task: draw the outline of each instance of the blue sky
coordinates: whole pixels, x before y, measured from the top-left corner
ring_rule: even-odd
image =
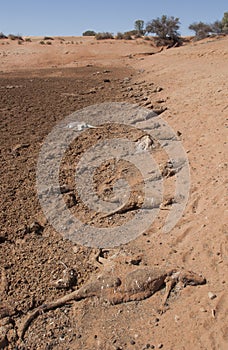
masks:
[[[180,18],[181,26],[180,31],[182,35],[194,34],[188,30],[188,25],[195,21],[212,22],[218,19],[222,19],[224,12],[228,11],[228,4],[227,0],[219,0],[215,1],[209,0],[132,0],[116,0],[112,1],[104,0],[27,0],[0,0],[0,32],[7,34],[11,33],[15,34],[28,35],[81,35],[83,31],[90,29],[97,31],[107,31],[115,33],[118,31],[125,31],[133,29],[135,20],[139,19],[143,19],[146,23],[150,20],[165,14],[169,16],[173,15]]]

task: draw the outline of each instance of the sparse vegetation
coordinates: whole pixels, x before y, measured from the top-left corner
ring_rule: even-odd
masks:
[[[131,32],[123,32],[125,33],[118,32],[115,38],[118,40],[132,40],[132,37]]]
[[[19,40],[23,41],[23,40],[22,36],[19,35],[9,34],[8,37],[10,40]]]
[[[0,33],[0,39],[7,39],[8,37],[1,32]]]
[[[31,38],[27,38],[26,37],[25,42],[32,42]]]
[[[114,37],[118,40],[120,40],[124,39],[124,34],[120,32],[117,32],[116,37]]]
[[[95,36],[96,34],[96,32],[92,30],[88,30],[82,33],[84,34],[81,35],[86,36]]]
[[[39,43],[42,45],[45,45],[45,43],[42,39]]]
[[[109,32],[99,32],[101,33],[97,33],[95,36],[96,39],[99,40],[110,39],[114,39],[113,34]]]
[[[180,35],[178,31],[180,26],[180,23],[179,18],[176,18],[172,16],[170,17],[164,15],[160,18],[154,19],[146,25],[146,32],[151,33],[156,35],[157,37],[155,40],[157,45],[159,46],[164,45],[168,45],[172,46],[176,44],[181,44]]]
[[[195,32],[195,40],[200,40],[210,36],[211,34],[215,34],[219,35],[224,34],[228,34],[228,12],[225,12],[222,20],[221,21],[217,20],[211,24],[205,23],[201,21],[199,22],[195,22],[190,25],[189,24],[189,29]]]

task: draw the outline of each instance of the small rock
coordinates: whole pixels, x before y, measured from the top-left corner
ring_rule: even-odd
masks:
[[[58,280],[53,282],[52,285],[57,289],[65,289],[67,290],[71,288],[77,284],[77,272],[72,268],[70,269],[66,268],[63,272],[63,277],[59,279]]]
[[[163,90],[163,88],[161,87],[157,87],[153,90],[151,91],[154,93],[159,92]]]
[[[131,340],[130,343],[131,345],[135,345],[135,341],[133,340]]]
[[[142,258],[140,257],[136,258],[130,260],[130,264],[138,266],[138,264],[139,266],[142,260]]]
[[[7,336],[6,338],[7,330],[8,330],[7,327],[3,326],[0,326],[0,349],[5,349],[3,348],[7,347],[8,343]]]
[[[36,221],[34,221],[29,227],[29,233],[41,234],[43,232],[44,228],[41,224]]]
[[[11,343],[17,339],[17,334],[15,330],[16,329],[10,329],[7,333],[7,340]]]
[[[216,294],[212,293],[213,292],[208,292],[208,295],[209,299],[213,300],[214,299],[217,297]]]
[[[175,322],[178,322],[180,319],[181,318],[177,315],[175,315],[174,318]]]
[[[0,244],[5,242],[7,239],[6,233],[0,233]]]
[[[158,345],[158,349],[159,349],[163,348],[163,344],[161,343],[159,344]]]
[[[151,148],[154,142],[151,136],[150,135],[146,135],[142,137],[137,141],[137,143],[136,148],[138,152],[146,151],[147,150]]]
[[[201,307],[200,310],[202,312],[207,312],[207,310],[205,308]]]
[[[162,108],[153,109],[154,112],[158,115],[162,114],[163,112],[167,110],[167,107],[160,107]]]
[[[12,153],[14,156],[18,156],[20,155],[20,151],[23,149],[25,149],[29,147],[31,145],[29,144],[19,144],[15,145],[12,149]]]
[[[150,100],[147,100],[146,102],[141,105],[145,107],[150,106],[152,109],[153,107],[153,105]]]
[[[71,192],[66,194],[66,198],[65,200],[68,208],[70,208],[74,207],[77,203],[77,201],[76,197],[74,193]]]
[[[88,94],[95,94],[96,92],[96,88],[92,88],[94,89],[90,89],[88,92]]]
[[[111,82],[110,79],[104,79],[103,81],[106,83],[110,83]]]

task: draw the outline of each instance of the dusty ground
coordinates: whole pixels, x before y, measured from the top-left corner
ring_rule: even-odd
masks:
[[[125,42],[109,41],[97,42],[90,38],[75,38],[55,39],[51,45],[39,45],[40,37],[21,45],[7,40],[0,41],[0,59],[1,181],[1,215],[0,256],[1,266],[0,347],[15,349],[131,349],[161,348],[177,350],[182,349],[226,349],[228,344],[228,328],[227,267],[228,259],[226,215],[226,188],[227,160],[225,154],[226,139],[225,135],[228,110],[227,99],[227,75],[228,38],[204,41],[169,50],[164,49],[160,54],[148,41]],[[177,133],[188,155],[191,174],[191,188],[188,203],[183,216],[171,232],[164,234],[162,228],[167,211],[162,210],[151,228],[135,240],[114,249],[94,249],[83,247],[63,239],[46,220],[39,203],[36,190],[36,166],[39,152],[45,137],[59,121],[72,112],[93,104],[109,101],[125,101],[142,105],[162,113],[162,117]],[[36,307],[68,293],[73,288],[78,288],[91,277],[106,270],[127,272],[139,266],[157,266],[164,270],[175,267],[201,273],[207,278],[207,284],[195,287],[189,286],[182,290],[174,289],[168,301],[166,312],[161,315],[159,310],[164,293],[164,288],[149,299],[114,306],[101,302],[96,298],[73,303],[41,315],[28,328],[23,341],[18,340],[17,333],[27,314]],[[100,131],[88,130],[83,138],[74,143],[63,161],[63,169],[60,173],[60,184],[69,188],[63,196],[73,213],[93,222],[95,227],[119,224],[128,220],[135,210],[115,214],[111,224],[107,217],[103,219],[86,211],[74,188],[72,174],[74,170],[73,164],[86,148],[101,138],[125,135],[135,141],[141,134],[121,127],[114,129],[107,127]],[[113,172],[113,164],[109,163],[99,169],[95,177],[99,196],[109,195],[117,174],[128,171],[133,187],[131,200],[135,203],[134,194],[141,194],[140,175],[125,164],[119,164]],[[68,290],[56,288],[55,281],[63,277],[66,268],[76,270],[77,276]],[[175,176],[164,179],[166,200],[170,198]],[[154,152],[162,167],[166,161],[158,147]]]

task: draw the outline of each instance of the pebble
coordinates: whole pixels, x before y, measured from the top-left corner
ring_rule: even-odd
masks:
[[[209,299],[213,300],[214,299],[216,298],[216,294],[212,293],[213,292],[208,292],[208,295]]]
[[[41,234],[43,232],[44,228],[41,224],[36,221],[34,221],[29,227],[29,229],[30,233]]]
[[[202,312],[207,312],[207,310],[205,308],[201,307],[200,310]]]
[[[7,240],[7,236],[6,233],[0,233],[0,244],[5,242]]]
[[[159,344],[158,345],[158,349],[159,349],[163,348],[163,344],[161,343]]]

